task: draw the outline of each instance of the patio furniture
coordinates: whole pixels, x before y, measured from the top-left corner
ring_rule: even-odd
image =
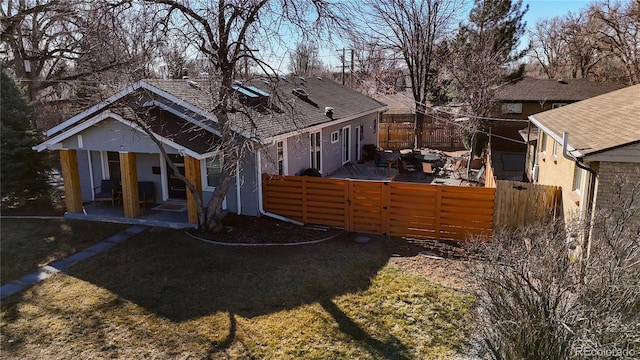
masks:
[[[101,180],[101,186],[94,188],[94,194],[93,204],[95,205],[97,201],[111,201],[113,206],[115,206],[115,201],[120,199],[120,185],[118,180]],[[97,189],[101,190],[99,192],[95,193]]]
[[[155,203],[155,190],[153,182],[141,181],[143,182],[138,182],[138,195],[140,204],[144,210],[146,203],[151,204]]]
[[[431,163],[423,162],[422,165],[422,171],[426,180],[427,175],[434,175],[435,172]]]

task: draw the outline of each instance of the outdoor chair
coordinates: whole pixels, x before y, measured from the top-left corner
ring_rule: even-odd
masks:
[[[120,186],[118,180],[101,180],[101,186],[94,188],[94,193],[95,193],[93,202],[94,206],[97,201],[111,201],[113,206],[115,206],[115,201],[119,200],[120,194]],[[99,189],[99,193],[95,191]]]
[[[434,175],[435,172],[433,168],[431,163],[422,162],[422,171],[426,179],[427,175]]]
[[[146,204],[151,204],[155,203],[155,193],[154,182],[143,181],[138,183],[138,195],[140,204],[144,210]]]

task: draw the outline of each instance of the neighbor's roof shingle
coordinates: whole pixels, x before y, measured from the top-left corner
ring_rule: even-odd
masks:
[[[611,82],[594,82],[584,79],[567,79],[562,82],[558,80],[548,79],[537,79],[529,77],[524,77],[523,79],[503,86],[497,89],[496,94],[496,99],[500,101],[553,101],[557,102],[568,101],[579,101],[610,92],[625,87],[625,85]]]
[[[557,137],[561,137],[563,132],[567,132],[569,136],[569,145],[584,155],[593,154],[623,145],[640,141],[640,85],[634,85],[552,110],[529,116],[533,121],[554,133]]]

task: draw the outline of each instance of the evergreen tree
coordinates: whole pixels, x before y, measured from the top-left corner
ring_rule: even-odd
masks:
[[[464,132],[466,141],[475,154],[479,155],[488,140],[486,133],[490,125],[481,119],[473,118],[490,116],[495,104],[495,88],[511,79],[521,77],[524,71],[524,64],[516,67],[515,63],[523,57],[527,50],[518,50],[519,39],[524,33],[526,24],[522,19],[529,7],[522,8],[522,0],[476,0],[470,13],[468,23],[460,25],[459,31],[452,46],[452,57],[451,72],[453,79],[452,84],[458,99],[468,105],[467,112],[472,115]]]
[[[49,189],[48,178],[48,170],[46,154],[36,152],[31,148],[38,144],[39,137],[34,129],[33,118],[34,113],[32,108],[25,98],[23,94],[12,79],[1,69],[0,106],[0,121],[1,125],[0,134],[1,145],[0,152],[0,192],[2,203],[22,200],[47,194]]]

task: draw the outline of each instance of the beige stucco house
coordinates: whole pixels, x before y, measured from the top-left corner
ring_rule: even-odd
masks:
[[[534,159],[533,180],[537,183],[562,187],[562,209],[565,219],[589,220],[591,215],[597,210],[606,208],[615,195],[612,188],[616,176],[623,175],[636,184],[640,181],[640,85],[634,85],[572,104],[529,116],[530,121],[540,130]],[[623,196],[632,192],[632,185],[622,189]],[[640,224],[640,214],[636,214],[635,218]]]

